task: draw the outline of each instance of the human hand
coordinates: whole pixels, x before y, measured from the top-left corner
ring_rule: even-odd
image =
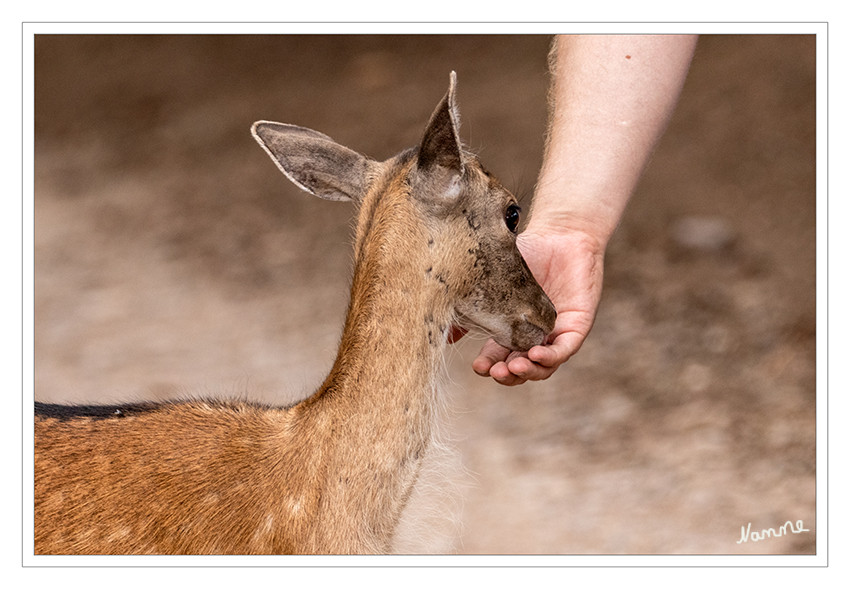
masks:
[[[548,233],[529,230],[517,237],[517,245],[532,273],[552,301],[558,314],[554,328],[544,345],[535,346],[526,352],[513,352],[491,340],[486,343],[472,365],[475,372],[482,376],[491,376],[500,384],[512,386],[531,380],[544,380],[553,374],[561,364],[578,351],[593,325],[601,294],[603,271],[604,245],[584,232]]]

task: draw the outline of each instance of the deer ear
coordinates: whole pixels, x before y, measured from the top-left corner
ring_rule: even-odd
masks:
[[[459,118],[456,102],[456,74],[453,70],[450,75],[450,83],[448,91],[432,115],[420,145],[417,162],[417,171],[420,176],[436,183],[436,188],[449,197],[457,196],[460,189],[460,181],[464,171],[461,155],[461,145],[458,134]]]
[[[368,187],[371,178],[374,161],[334,142],[330,137],[307,128],[275,122],[259,121],[252,126],[252,135],[269,155],[281,171],[295,184],[302,189],[324,199],[341,201],[350,200],[360,202]]]

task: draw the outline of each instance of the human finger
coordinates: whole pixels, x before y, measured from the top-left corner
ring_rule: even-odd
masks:
[[[584,340],[584,336],[577,332],[567,332],[559,334],[551,344],[532,347],[528,352],[529,359],[536,364],[543,367],[555,369],[570,358],[580,347]]]
[[[516,386],[525,383],[526,379],[512,373],[507,362],[502,361],[495,364],[490,368],[489,375],[498,383],[505,386]]]
[[[506,361],[510,353],[510,350],[496,343],[493,339],[489,339],[484,345],[472,365],[474,371],[481,376],[490,376],[490,371],[497,363]]]
[[[536,381],[548,379],[557,369],[560,364],[552,366],[545,366],[535,362],[527,357],[522,356],[512,359],[507,362],[507,369],[516,377],[525,381],[529,380]]]

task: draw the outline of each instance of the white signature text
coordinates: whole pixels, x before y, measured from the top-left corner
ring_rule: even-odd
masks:
[[[790,532],[796,534],[810,530],[803,528],[803,520],[796,520],[796,530],[794,524],[789,520],[777,530],[769,528],[760,532],[756,531],[751,531],[751,523],[748,524],[746,528],[741,527],[741,539],[736,542],[738,544],[749,541],[756,542],[767,538],[773,536],[777,537],[785,535]]]

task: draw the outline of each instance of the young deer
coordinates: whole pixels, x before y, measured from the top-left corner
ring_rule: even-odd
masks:
[[[327,200],[353,200],[358,208],[355,242],[355,263],[350,303],[336,360],[324,384],[309,398],[291,407],[267,407],[254,404],[195,401],[114,406],[65,406],[36,404],[35,439],[35,552],[39,554],[80,553],[376,553],[388,551],[395,527],[419,474],[420,464],[431,443],[437,391],[436,381],[451,326],[480,327],[504,346],[521,351],[543,342],[554,324],[556,311],[529,271],[515,245],[519,209],[513,196],[460,145],[455,100],[455,73],[451,74],[449,91],[433,113],[420,145],[382,163],[362,156],[307,128],[262,121],[254,124],[252,134],[285,175],[304,190]]]

